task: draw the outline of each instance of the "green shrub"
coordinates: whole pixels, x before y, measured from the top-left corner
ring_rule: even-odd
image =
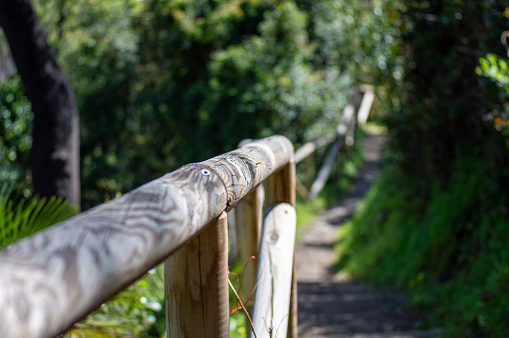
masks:
[[[71,329],[66,332],[65,337],[93,337],[97,338],[116,337],[166,337],[164,282],[164,270],[162,264],[155,269],[151,270],[141,279],[135,283],[106,303],[102,305],[100,309],[91,314],[82,321],[74,325]]]
[[[33,115],[31,109],[31,105],[24,93],[19,76],[15,76],[10,79],[0,83],[0,180],[11,182],[18,181],[23,179],[27,168],[29,151],[30,151],[32,143],[31,131]]]

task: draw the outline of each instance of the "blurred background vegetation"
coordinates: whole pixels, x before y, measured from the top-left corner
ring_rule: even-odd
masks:
[[[74,0],[32,0],[60,63],[70,78],[80,112],[82,205],[83,210],[124,193],[183,164],[204,159],[235,148],[242,139],[283,134],[297,145],[333,132],[352,87],[358,83],[375,84],[377,98],[371,118],[388,126],[389,137],[384,173],[338,241],[338,269],[380,285],[394,285],[412,290],[412,304],[427,314],[430,325],[443,327],[456,336],[509,336],[509,295],[508,166],[509,86],[507,40],[509,10],[507,2],[494,0],[367,0],[346,2],[334,0]],[[14,75],[0,82],[0,180],[16,185],[25,198],[31,195],[28,161],[31,145],[31,108],[18,76]],[[97,331],[80,325],[70,334],[99,336],[109,328],[106,314],[127,311],[142,319],[133,335],[161,335],[160,318],[162,299],[157,290],[148,291],[158,273],[157,269],[127,291],[133,294],[142,289],[144,296],[117,297],[116,305],[104,306],[96,316]],[[0,32],[0,46],[7,44]]]
[[[388,104],[385,122],[390,133],[384,172],[355,215],[342,229],[337,245],[339,270],[382,286],[397,286],[410,290],[412,306],[419,310],[428,325],[443,328],[443,336],[472,337],[501,337],[509,335],[509,325],[506,319],[509,315],[509,250],[505,244],[509,241],[508,194],[508,73],[507,35],[509,11],[507,2],[499,1],[414,1],[402,2],[394,20],[398,28],[394,44],[403,72],[395,75],[393,84],[386,87],[387,101],[379,91],[380,102]]]

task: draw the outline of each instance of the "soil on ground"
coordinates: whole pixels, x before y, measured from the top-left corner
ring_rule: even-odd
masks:
[[[433,332],[416,330],[421,324],[418,317],[407,308],[407,297],[404,292],[393,290],[377,290],[351,279],[335,276],[333,269],[335,256],[334,247],[338,229],[352,214],[377,177],[382,147],[385,141],[385,135],[369,134],[362,141],[364,161],[363,165],[349,192],[336,204],[322,211],[317,218],[302,230],[299,235],[299,240],[296,250],[296,273],[298,284],[298,323],[299,337],[433,337]]]

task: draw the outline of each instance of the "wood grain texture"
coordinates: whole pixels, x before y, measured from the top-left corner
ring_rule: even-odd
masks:
[[[256,290],[252,316],[257,337],[283,337],[287,336],[289,318],[291,313],[290,308],[293,268],[294,250],[296,226],[296,218],[295,209],[287,203],[280,203],[271,208],[265,217],[257,273],[258,286]],[[252,330],[249,337],[254,337]]]
[[[295,162],[292,158],[284,167],[267,178],[265,182],[265,206],[269,207],[276,203],[287,203],[295,207],[296,197],[295,187],[296,183]]]
[[[167,336],[175,338],[180,337],[212,338],[219,337],[229,337],[229,322],[228,273],[228,238],[226,213],[223,213],[217,220],[208,225],[204,231],[187,243],[165,261],[165,282],[167,326]]]
[[[281,170],[273,174],[265,181],[266,189],[266,197],[265,201],[266,205],[271,206],[277,203],[287,203],[294,207],[296,202],[296,180],[295,161],[291,160]],[[297,329],[298,325],[297,310],[298,312],[297,297],[297,283],[294,275],[292,273],[292,282],[290,288],[291,297],[290,300],[290,306],[287,335],[291,338],[297,338],[298,334]]]
[[[293,156],[293,145],[283,136],[275,136],[246,145],[240,149],[200,163],[186,165],[115,200],[101,205],[23,240],[0,252],[0,337],[49,337],[57,335],[85,316],[162,261],[226,210],[230,210],[248,193],[270,175],[284,166]]]
[[[268,138],[250,143],[237,150],[211,159],[200,163],[200,165],[215,171],[222,179],[226,186],[228,195],[227,210],[228,211],[235,207],[241,200],[245,196],[273,173],[279,170],[293,158],[293,146],[289,140],[282,136],[273,136]]]

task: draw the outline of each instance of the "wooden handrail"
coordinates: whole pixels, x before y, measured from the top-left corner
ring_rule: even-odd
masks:
[[[335,135],[326,136],[310,142],[306,143],[296,150],[295,155],[296,164],[314,154],[317,149],[326,146],[331,145],[323,164],[311,186],[309,192],[306,188],[298,179],[296,183],[297,192],[306,200],[311,200],[315,199],[324,187],[328,178],[334,160],[340,148],[346,145],[353,146],[354,140],[354,135],[358,124],[365,124],[366,122],[374,100],[374,87],[370,85],[364,84],[354,88],[349,104],[344,108],[340,124],[337,126]]]
[[[0,337],[52,337],[61,333],[139,278],[150,269],[165,260],[165,280],[168,333],[175,336],[228,337],[227,243],[227,212],[239,205],[241,218],[235,225],[249,235],[244,256],[254,254],[261,257],[258,267],[266,271],[276,271],[273,252],[279,243],[273,235],[284,236],[284,252],[286,272],[283,279],[271,274],[264,277],[262,284],[270,286],[258,291],[253,307],[255,312],[255,326],[262,328],[260,320],[270,319],[274,325],[281,317],[289,319],[281,327],[280,334],[288,328],[288,337],[297,337],[297,287],[293,269],[293,245],[295,233],[295,217],[280,216],[282,212],[291,216],[295,201],[296,178],[293,145],[283,136],[275,136],[248,143],[239,149],[199,163],[188,164],[132,191],[115,200],[89,210],[12,245],[0,252]],[[316,196],[326,180],[333,159],[357,119],[348,106],[335,136],[322,138],[306,145],[297,152],[299,161],[313,153],[318,147],[332,144],[331,150],[311,190],[310,196]],[[269,215],[262,231],[261,226],[261,209],[278,204]],[[249,286],[255,284],[255,274],[254,270],[247,273]],[[362,106],[370,108],[372,97],[366,97]],[[262,253],[257,251],[261,240]],[[267,294],[272,303],[267,305]],[[260,278],[264,272],[257,271]]]
[[[354,104],[348,104],[344,110],[341,121],[337,128],[336,135],[337,135],[336,140],[330,148],[322,166],[319,171],[317,176],[310,189],[309,195],[311,200],[312,199],[316,198],[318,194],[324,187],[330,172],[335,157],[340,148],[348,141],[347,138],[349,132],[355,128],[356,116],[356,112]],[[352,138],[352,146],[353,144],[353,136]]]
[[[224,232],[224,216],[218,222],[218,217],[225,211],[231,210],[248,194],[261,183],[267,180],[267,198],[272,202],[288,202],[295,199],[294,186],[295,172],[293,158],[293,146],[289,140],[281,136],[275,136],[248,144],[239,149],[203,162],[186,165],[138,188],[113,201],[101,205],[23,240],[0,252],[0,337],[52,337],[62,332],[84,317],[165,259],[186,243],[196,237],[201,231],[219,223],[215,237]],[[275,179],[290,182],[279,186],[268,183]],[[295,334],[296,318],[289,318],[294,328],[289,330]],[[296,304],[292,303],[290,312],[295,311]],[[291,295],[295,299],[295,289]]]
[[[295,161],[297,164],[315,152],[319,148],[326,146],[332,143],[337,139],[337,135],[329,135],[313,141],[306,143],[299,148],[295,153]]]
[[[366,123],[367,119],[373,103],[375,97],[374,90],[373,86],[367,85],[365,85],[361,87],[361,89],[364,93],[358,112],[358,124],[362,124]]]

